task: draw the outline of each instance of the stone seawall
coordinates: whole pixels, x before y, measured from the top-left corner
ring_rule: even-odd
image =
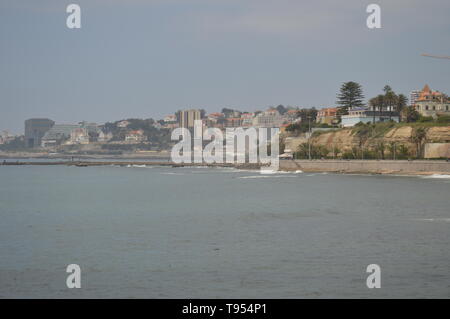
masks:
[[[394,160],[310,160],[280,160],[280,170],[289,171],[294,171],[299,170],[307,172],[328,172],[351,173],[395,174],[418,175],[435,174],[450,174],[450,162],[442,161],[428,161],[418,160],[414,161],[400,160],[392,161]]]

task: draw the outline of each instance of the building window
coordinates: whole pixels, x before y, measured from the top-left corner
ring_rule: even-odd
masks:
[[[428,110],[429,108],[427,104],[425,107],[425,110]]]

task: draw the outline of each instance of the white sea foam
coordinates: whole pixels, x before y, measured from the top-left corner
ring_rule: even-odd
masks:
[[[300,170],[292,171],[285,171],[275,170],[265,169],[261,169],[260,172],[261,174],[266,175],[266,174],[269,175],[286,174],[299,174],[304,172]]]
[[[256,175],[254,176],[247,176],[237,177],[240,179],[252,179],[265,178],[269,178],[273,176],[261,175]]]
[[[269,174],[271,175],[261,175],[243,176],[237,178],[242,179],[250,179],[267,178],[291,178],[295,176],[278,175],[274,174]]]
[[[450,218],[423,218],[419,219],[414,219],[419,221],[436,222],[450,222]]]
[[[450,175],[440,174],[432,174],[434,175],[425,176],[421,176],[422,178],[426,178],[443,179],[450,179]]]

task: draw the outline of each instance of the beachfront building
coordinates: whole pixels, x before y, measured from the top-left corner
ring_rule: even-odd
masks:
[[[354,108],[350,110],[348,115],[341,115],[341,127],[352,127],[360,122],[365,123],[369,123],[386,122],[391,121],[399,122],[399,116],[398,112],[390,111],[383,111],[371,110],[367,108],[361,107],[357,107],[359,108]]]
[[[236,127],[241,127],[242,125],[242,119],[239,117],[230,117],[225,119],[225,127],[231,127],[229,128]]]
[[[54,126],[55,122],[49,119],[33,118],[35,119],[30,119],[25,121],[25,141],[26,147],[32,148],[41,146],[42,139],[49,130]]]
[[[128,132],[127,132],[125,136],[125,141],[131,143],[140,143],[146,141],[146,137],[143,130],[133,130]]]
[[[157,121],[162,125],[161,128],[168,129],[173,129],[178,128],[178,123],[177,118],[175,114],[171,114],[166,116],[162,119],[163,120]]]
[[[16,137],[8,132],[10,131],[5,130],[0,133],[0,144],[6,144],[13,140]]]
[[[280,128],[283,123],[284,119],[283,118],[276,109],[270,109],[266,111],[258,114],[258,115],[254,117],[253,122],[253,126],[256,127],[274,128],[276,127]]]
[[[241,116],[241,121],[243,122],[240,124],[244,127],[251,127],[253,124],[253,119],[255,116],[255,114],[254,113],[250,113],[246,112],[248,113],[242,113]]]
[[[81,127],[77,124],[56,124],[47,132],[46,132],[41,141],[41,146],[46,147],[57,146],[70,139],[71,132],[76,129]]]
[[[283,117],[286,123],[295,123],[301,121],[300,113],[298,109],[288,109],[283,115]]]
[[[414,90],[410,92],[410,105],[415,106],[418,99],[420,95],[421,90]]]
[[[207,115],[205,120],[204,123],[206,127],[212,127],[223,128],[225,125],[225,115],[222,113],[218,112],[214,112]]]
[[[444,93],[437,91],[432,91],[428,85],[425,85],[415,103],[415,107],[418,112],[423,116],[427,116],[436,117],[440,115],[450,115],[450,99]]]
[[[86,128],[79,127],[74,129],[70,132],[70,137],[68,142],[66,143],[70,145],[81,144],[89,144],[89,136],[88,129]]]
[[[338,123],[337,114],[338,109],[336,108],[324,108],[319,110],[318,109],[316,120],[317,123],[322,124],[326,124],[330,125]]]
[[[104,143],[109,141],[113,138],[113,134],[110,132],[105,133],[101,129],[98,135],[98,142]]]
[[[158,121],[162,124],[162,128],[169,129],[174,129],[178,127],[178,123],[177,118],[175,114],[172,114],[165,116],[162,121]]]

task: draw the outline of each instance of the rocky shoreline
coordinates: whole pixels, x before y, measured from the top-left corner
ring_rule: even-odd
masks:
[[[306,172],[324,172],[333,173],[356,174],[392,175],[450,175],[450,162],[445,160],[358,160],[286,160],[280,162],[280,169],[286,171],[296,171],[300,170]]]
[[[399,175],[415,175],[419,176],[436,175],[450,175],[450,162],[442,160],[443,161],[404,161],[350,160],[281,160],[279,170],[289,172],[297,171],[306,172],[321,172],[347,174]],[[176,163],[172,162],[168,159],[163,161],[155,160],[150,161],[146,160],[129,160],[112,158],[108,161],[100,160],[64,160],[44,161],[50,158],[41,158],[43,161],[30,161],[14,158],[14,160],[3,159],[0,163],[0,166],[26,166],[30,165],[45,166],[51,166],[60,165],[81,167],[100,166],[163,166],[176,168],[181,167],[224,167],[249,170],[257,170],[266,165],[256,163],[234,164],[226,163],[219,164],[195,163]]]

